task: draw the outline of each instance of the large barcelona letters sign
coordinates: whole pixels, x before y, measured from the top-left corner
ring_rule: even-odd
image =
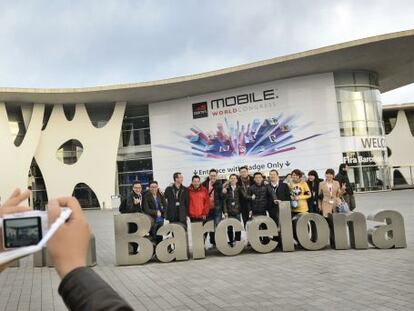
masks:
[[[266,253],[274,251],[280,242],[282,252],[290,252],[295,250],[295,242],[302,246],[304,250],[322,250],[329,245],[334,249],[368,249],[369,244],[379,249],[400,248],[406,248],[406,240],[403,216],[398,211],[386,210],[380,211],[366,218],[362,213],[356,212],[345,214],[334,214],[327,220],[320,215],[311,213],[302,215],[292,220],[289,202],[282,202],[279,211],[279,226],[269,217],[264,216],[256,217],[248,223],[246,235],[251,246],[257,253]],[[151,219],[146,215],[138,213],[136,214],[119,214],[114,216],[115,227],[116,265],[133,265],[144,264],[152,259],[154,252],[159,261],[164,262],[179,261],[205,258],[204,234],[208,232],[215,232],[216,245],[219,252],[226,256],[232,256],[240,254],[244,249],[244,241],[238,241],[231,247],[227,242],[227,228],[231,226],[234,231],[244,232],[244,228],[240,222],[231,218],[222,220],[214,230],[213,221],[202,223],[192,223],[191,228],[192,248],[189,247],[187,231],[181,224],[166,224],[158,229],[157,234],[165,237],[156,247],[148,237],[151,227]],[[367,220],[375,222],[375,226],[368,229]],[[313,230],[311,237],[308,230],[310,222]],[[278,236],[278,240],[262,238]]]

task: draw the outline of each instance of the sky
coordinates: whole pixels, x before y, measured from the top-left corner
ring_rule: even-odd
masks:
[[[160,0],[146,1],[140,0],[38,1],[0,0],[0,87],[80,87],[149,81],[204,72],[266,59],[371,36],[405,30],[414,29],[414,2],[394,0],[337,1],[271,1],[267,0],[247,1],[184,0],[168,1]],[[382,94],[382,102],[388,104],[414,102],[414,84]]]

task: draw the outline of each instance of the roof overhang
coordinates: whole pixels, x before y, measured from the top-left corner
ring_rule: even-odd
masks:
[[[414,103],[404,103],[402,104],[398,104],[382,105],[382,110],[385,111],[405,110],[413,110],[414,108]]]
[[[209,72],[198,74],[155,81],[132,84],[127,84],[81,88],[47,89],[19,88],[0,88],[0,101],[13,102],[60,103],[100,103],[120,101],[125,101],[137,103],[149,103],[207,93],[270,81],[320,73],[354,70],[368,70],[377,72],[379,76],[380,91],[384,92],[392,90],[414,82],[414,29],[400,32],[376,36],[334,45],[308,51]]]

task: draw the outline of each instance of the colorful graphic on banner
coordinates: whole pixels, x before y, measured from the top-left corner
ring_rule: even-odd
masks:
[[[247,124],[242,124],[238,121],[234,122],[230,121],[226,118],[224,123],[217,123],[216,132],[206,131],[195,126],[190,129],[190,134],[181,136],[186,139],[188,145],[191,147],[191,151],[166,145],[155,145],[155,147],[161,148],[194,156],[194,160],[198,160],[208,158],[216,158],[214,159],[237,157],[243,156],[248,157],[265,157],[284,152],[288,152],[296,149],[295,144],[323,135],[322,133],[317,133],[309,136],[301,137],[295,137],[291,130],[297,127],[293,124],[294,116],[283,118],[281,114],[271,118],[267,118],[262,121],[259,119],[255,119],[251,122]]]

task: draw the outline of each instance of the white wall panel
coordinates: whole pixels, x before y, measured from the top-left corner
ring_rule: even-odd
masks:
[[[23,190],[27,188],[28,182],[28,172],[40,138],[44,111],[44,104],[37,104],[33,106],[33,111],[30,117],[30,122],[24,122],[29,124],[22,144],[18,147],[14,145],[13,139],[10,131],[8,118],[5,105],[4,103],[0,103],[0,194],[2,203],[8,197],[14,189],[18,187]],[[28,116],[28,114],[23,115]]]

